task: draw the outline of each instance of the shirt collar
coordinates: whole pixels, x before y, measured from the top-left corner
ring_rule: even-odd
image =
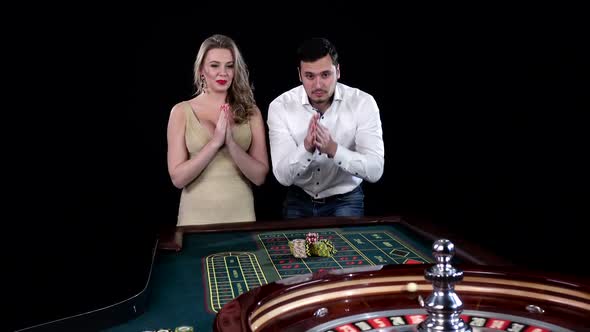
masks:
[[[342,101],[343,97],[342,88],[340,83],[337,83],[335,89],[334,96],[334,100]],[[311,105],[309,101],[309,99],[303,86],[301,86],[300,95],[302,105]]]

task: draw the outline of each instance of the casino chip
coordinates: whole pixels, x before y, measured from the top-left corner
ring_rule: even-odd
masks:
[[[191,326],[180,326],[175,328],[174,332],[194,332],[194,328]]]

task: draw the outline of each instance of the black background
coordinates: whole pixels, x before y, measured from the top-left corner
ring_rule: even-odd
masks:
[[[27,16],[9,29],[10,53],[16,62],[4,62],[16,72],[9,85],[19,92],[5,115],[7,219],[9,256],[17,259],[9,274],[14,277],[16,295],[11,307],[17,311],[17,326],[23,326],[110,303],[117,294],[136,291],[156,228],[174,224],[180,192],[171,185],[166,168],[166,126],[171,106],[192,96],[192,64],[202,40],[214,33],[227,34],[237,42],[249,67],[256,99],[266,121],[267,104],[282,92],[299,84],[294,59],[296,46],[306,37],[325,36],[335,44],[341,56],[341,82],[373,94],[380,107],[385,141],[385,173],[378,183],[365,185],[367,216],[398,215],[425,218],[446,226],[528,268],[584,274],[585,250],[588,189],[588,54],[586,50],[588,26],[577,8],[507,8],[359,7],[352,4],[343,8],[311,8],[301,4],[287,11],[269,7],[266,14],[243,5],[208,5],[173,11],[162,8],[54,8]],[[279,220],[283,190],[270,172],[266,184],[254,190],[258,220]]]

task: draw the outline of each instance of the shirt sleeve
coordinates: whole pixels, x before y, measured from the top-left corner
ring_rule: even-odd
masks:
[[[273,172],[278,182],[285,186],[289,186],[293,184],[297,176],[302,175],[307,169],[313,158],[313,154],[305,149],[303,142],[296,142],[289,130],[287,125],[286,110],[284,104],[275,101],[270,104],[268,115],[269,139]]]
[[[379,180],[383,174],[384,164],[384,145],[382,135],[382,126],[378,107],[373,97],[369,97],[367,100],[359,105],[358,115],[357,130],[355,138],[356,151],[352,151],[343,146],[339,145],[333,159],[337,166],[351,174],[373,183]]]

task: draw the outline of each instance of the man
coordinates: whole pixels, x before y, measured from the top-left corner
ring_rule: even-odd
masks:
[[[302,43],[298,50],[299,78],[303,84],[284,93],[270,103],[268,116],[269,135],[273,172],[278,182],[289,188],[283,207],[283,217],[287,219],[324,216],[364,216],[364,196],[361,186],[362,181],[375,182],[382,178],[384,163],[384,148],[379,110],[374,98],[361,90],[339,83],[340,73],[337,50],[329,41],[323,38],[313,38]]]

